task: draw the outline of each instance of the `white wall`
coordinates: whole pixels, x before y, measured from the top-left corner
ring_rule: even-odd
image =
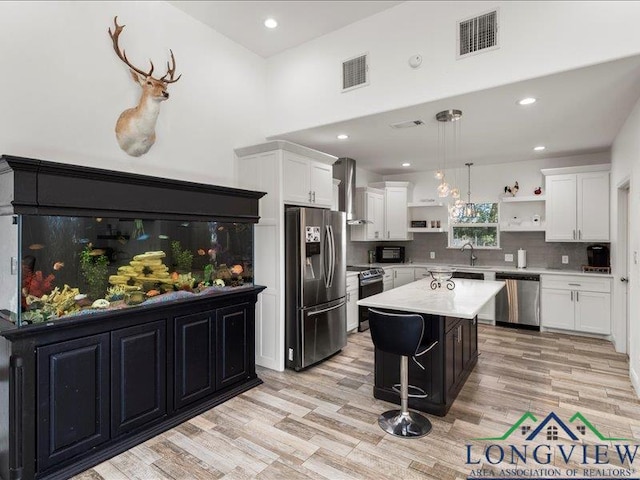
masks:
[[[268,59],[268,137],[444,98],[581,67],[640,53],[640,31],[637,27],[637,20],[640,16],[640,2],[587,2],[583,1],[525,2],[457,2],[416,1],[404,3]],[[499,5],[501,48],[456,61],[456,21],[483,13]],[[341,94],[341,65],[344,60],[368,52],[370,56],[370,85]],[[423,56],[423,63],[420,69],[411,69],[407,63],[410,56],[418,53]]]
[[[371,183],[379,182],[383,180],[383,176],[367,170],[362,169],[356,166],[356,187],[361,187],[366,186]]]
[[[0,127],[0,153],[207,183],[234,185],[234,147],[264,142],[265,81],[265,61],[165,2],[57,2],[0,2],[0,56],[3,73],[0,77],[1,104]],[[117,14],[120,23],[126,25],[120,40],[130,60],[145,69],[149,58],[153,59],[157,72],[163,71],[169,48],[173,49],[181,79],[169,87],[171,98],[162,104],[156,131],[158,141],[146,155],[134,159],[119,149],[114,132],[115,123],[121,112],[137,103],[141,89],[131,79],[125,65],[115,55],[107,31]]]
[[[640,224],[637,220],[640,216],[640,101],[636,105],[616,138],[612,147],[611,218],[611,229],[612,237],[611,248],[613,273],[617,279],[625,273],[626,269],[622,261],[619,248],[617,212],[618,208],[617,187],[623,182],[630,180],[629,239],[630,243],[629,250],[633,252],[640,252]],[[630,362],[630,377],[639,396],[640,393],[640,264],[632,262],[631,269],[628,273],[630,278],[629,286],[630,324],[630,350],[629,354]],[[619,281],[614,281],[614,334],[620,339],[619,343],[624,342],[625,322],[623,311],[620,307],[624,297],[621,289],[625,287]],[[619,351],[624,346],[617,346]]]
[[[567,167],[571,166],[610,163],[610,156],[608,152],[553,158],[543,158],[535,160],[502,164],[484,165],[475,165],[471,167],[471,197],[473,202],[496,202],[504,192],[504,186],[513,186],[517,180],[519,187],[518,196],[531,196],[536,188],[542,185],[544,191],[544,178],[540,171],[543,168]],[[436,189],[439,181],[434,178],[434,171],[390,175],[384,176],[384,180],[397,181],[408,181],[413,183],[413,194],[409,196],[409,201],[418,201],[428,198],[438,199]],[[458,183],[462,198],[466,200],[468,178],[467,167],[463,166],[456,169],[446,169],[446,178],[449,183],[455,183],[455,172],[457,169]]]

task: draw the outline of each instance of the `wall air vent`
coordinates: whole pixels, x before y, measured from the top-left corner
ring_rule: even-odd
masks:
[[[498,11],[497,9],[478,16],[460,21],[458,23],[458,27],[457,58],[463,58],[478,53],[493,50],[499,48],[498,39]]]
[[[410,121],[406,121],[395,123],[390,125],[391,128],[398,129],[402,129],[416,127],[425,123],[421,120],[414,120]]]
[[[342,63],[342,91],[345,92],[360,87],[365,86],[369,84],[368,59],[368,54],[363,54],[347,60]]]

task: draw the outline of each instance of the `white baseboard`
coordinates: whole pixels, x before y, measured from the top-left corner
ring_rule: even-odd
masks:
[[[630,368],[630,378],[633,386],[638,397],[640,397],[640,378],[633,368],[631,366]]]

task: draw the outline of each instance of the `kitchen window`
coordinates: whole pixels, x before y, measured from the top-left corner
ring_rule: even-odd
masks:
[[[471,217],[465,216],[464,211],[460,211],[457,216],[451,219],[449,231],[449,248],[460,248],[469,241],[475,248],[484,249],[496,249],[500,247],[499,238],[499,224],[498,203],[476,203],[476,216]]]

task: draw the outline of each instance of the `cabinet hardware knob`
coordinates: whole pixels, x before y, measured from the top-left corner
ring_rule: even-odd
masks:
[[[579,229],[578,232],[578,238],[581,239],[581,229]]]
[[[579,302],[579,293],[580,292],[576,291],[576,301]]]
[[[573,230],[573,237],[572,237],[575,241],[576,237],[576,232],[577,231]]]
[[[313,191],[313,203],[316,203],[316,193],[317,192]]]
[[[573,291],[570,291],[570,298],[573,303]]]
[[[626,277],[621,277],[620,280],[621,282],[628,283],[629,281],[630,280]]]

